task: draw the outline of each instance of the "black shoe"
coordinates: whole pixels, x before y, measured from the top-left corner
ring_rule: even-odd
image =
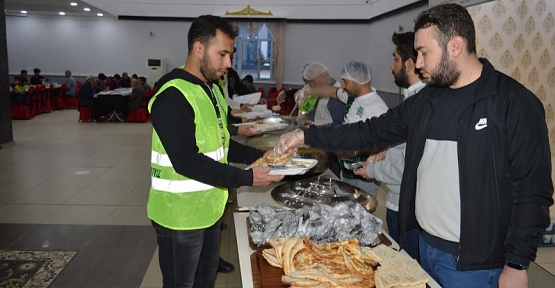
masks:
[[[224,260],[220,257],[219,261],[219,265],[218,272],[221,273],[230,273],[235,270],[233,269],[235,268],[234,265]]]

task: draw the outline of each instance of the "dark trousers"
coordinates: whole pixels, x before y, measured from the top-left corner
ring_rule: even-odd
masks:
[[[413,258],[418,261],[420,261],[419,248],[419,244],[420,228],[412,228],[407,231],[405,235],[404,245],[403,249]],[[397,243],[399,240],[399,213],[388,208],[386,214],[386,220],[389,234]]]
[[[174,230],[163,227],[152,221],[153,226],[156,230],[159,249],[159,262],[163,277],[163,288],[191,287],[210,288],[214,287],[219,263],[219,254],[221,226],[221,220],[218,220],[214,225],[206,229],[192,230]]]

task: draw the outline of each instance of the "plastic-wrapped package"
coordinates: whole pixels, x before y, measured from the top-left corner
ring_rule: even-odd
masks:
[[[257,205],[257,211],[251,211],[250,215],[251,227],[249,233],[254,244],[261,245],[267,244],[268,239],[286,238],[307,236],[311,241],[318,242],[332,242],[356,237],[361,245],[376,245],[380,243],[379,236],[382,232],[383,223],[380,219],[367,212],[361,205],[357,204],[353,206],[349,206],[343,203],[339,203],[333,207],[323,204],[318,204],[311,207],[305,207],[293,210],[287,210],[266,204]]]

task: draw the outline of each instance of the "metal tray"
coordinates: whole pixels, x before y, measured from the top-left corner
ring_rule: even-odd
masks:
[[[333,206],[339,203],[344,203],[350,205],[358,203],[366,210],[371,213],[376,209],[378,202],[373,196],[358,188],[344,182],[332,179],[326,175],[313,177],[293,182],[289,182],[281,185],[275,188],[271,191],[272,198],[279,203],[290,208],[301,208],[307,205],[312,206],[316,204],[325,204]]]

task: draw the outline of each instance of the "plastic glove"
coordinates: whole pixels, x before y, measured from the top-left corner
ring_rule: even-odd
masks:
[[[304,144],[304,132],[299,129],[295,129],[297,130],[282,135],[274,148],[274,154],[280,154],[289,153],[295,155],[297,152],[298,147]]]
[[[279,105],[285,101],[286,96],[285,91],[281,90],[283,91],[280,91],[276,99],[278,105]]]
[[[294,96],[295,98],[296,103],[299,104],[303,103],[306,98],[311,95],[311,91],[310,86],[306,85],[304,87],[296,92]]]

